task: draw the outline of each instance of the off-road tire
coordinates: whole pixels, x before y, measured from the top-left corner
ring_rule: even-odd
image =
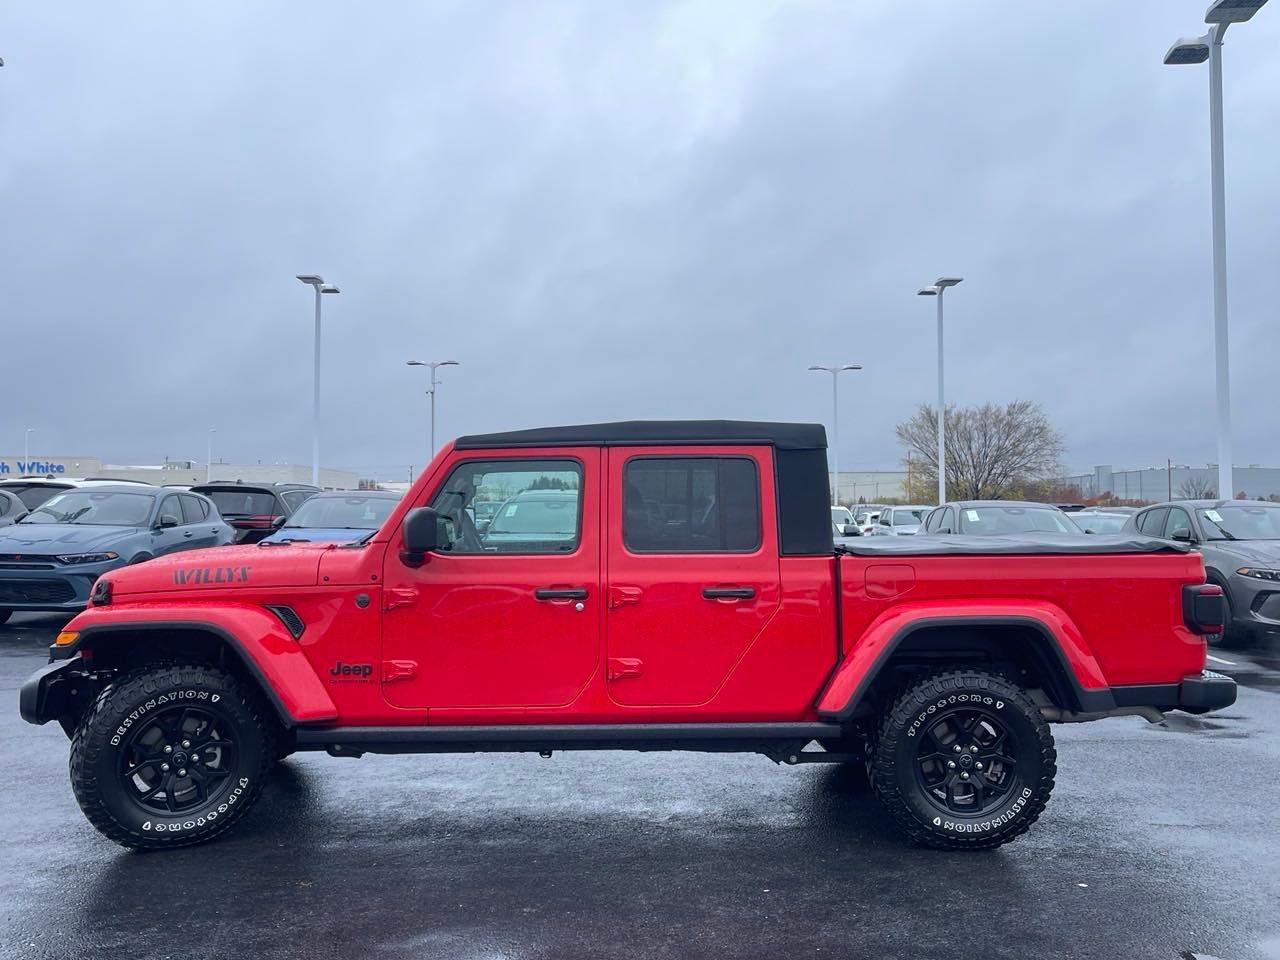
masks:
[[[960,669],[932,675],[905,689],[884,714],[875,743],[870,746],[870,773],[872,788],[886,810],[913,843],[942,850],[982,850],[995,848],[1020,836],[1039,818],[1053,789],[1056,772],[1056,752],[1048,724],[1030,698],[1007,678],[978,669]],[[939,744],[933,730],[956,736],[960,744],[976,745],[977,733],[967,740],[955,725],[975,715],[989,719],[987,730],[1001,728],[1012,747],[1011,779],[1003,795],[996,794],[997,807],[973,814],[950,809],[925,785],[924,764],[935,765],[938,761],[920,759],[922,755],[954,750],[955,743],[939,752],[928,748]],[[970,771],[970,776],[987,776],[995,766],[990,759],[986,772]],[[963,787],[972,792],[973,781]],[[933,787],[951,795],[946,787]],[[979,747],[983,757],[989,748]]]
[[[257,698],[228,673],[207,665],[167,662],[148,665],[123,675],[102,690],[79,723],[72,740],[69,768],[73,791],[86,817],[100,833],[122,846],[146,849],[173,848],[207,842],[237,823],[259,795],[275,753],[273,730]],[[225,764],[226,774],[218,767],[204,767],[222,776],[209,787],[198,788],[205,798],[175,814],[145,806],[135,779],[128,778],[125,763],[139,757],[140,743],[162,718],[200,730],[202,722],[215,724],[221,742],[231,746],[207,748],[201,759]],[[192,784],[190,779],[171,781],[175,802],[181,791],[176,783]],[[154,766],[139,776],[162,778]]]

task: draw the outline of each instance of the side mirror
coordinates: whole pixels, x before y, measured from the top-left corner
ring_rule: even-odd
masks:
[[[282,515],[274,518],[271,522],[271,526],[277,529],[283,526],[287,519],[288,518]]]
[[[1171,534],[1170,539],[1178,542],[1189,543],[1193,543],[1194,539],[1188,529],[1184,528],[1180,528],[1174,530]]]
[[[175,517],[169,516],[163,516],[158,519],[157,527],[160,529],[167,529],[176,527],[179,525],[179,521]]]
[[[408,566],[420,566],[426,561],[426,554],[440,547],[439,532],[439,524],[440,518],[438,512],[428,506],[410,510],[403,523],[403,546],[400,559]]]

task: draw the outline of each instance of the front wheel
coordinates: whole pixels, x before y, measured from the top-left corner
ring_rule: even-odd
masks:
[[[1022,690],[1004,678],[978,669],[937,673],[904,690],[885,715],[872,753],[871,782],[878,799],[914,843],[944,850],[990,849],[1011,841],[1025,832],[1043,811],[1055,783],[1056,753],[1049,728],[1038,708]]]
[[[275,751],[272,734],[255,699],[232,676],[210,666],[172,663],[144,667],[121,677],[100,693],[74,733],[70,761],[70,777],[76,798],[89,821],[106,837],[126,847],[161,848],[184,846],[207,841],[233,825],[258,796]]]

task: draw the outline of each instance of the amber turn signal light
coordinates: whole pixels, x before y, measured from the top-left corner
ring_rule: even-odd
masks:
[[[60,646],[67,646],[72,644],[79,638],[79,633],[74,631],[65,631],[58,634],[55,641],[55,645]]]

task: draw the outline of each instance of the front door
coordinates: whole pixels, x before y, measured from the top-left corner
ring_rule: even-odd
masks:
[[[657,448],[609,451],[609,497],[607,545],[607,673],[610,698],[623,705],[697,705],[711,700],[773,615],[781,600],[771,447]]]
[[[383,691],[388,702],[401,707],[471,707],[561,706],[570,703],[591,679],[600,657],[600,449],[558,449],[489,455],[471,451],[455,460],[428,503],[440,513],[447,544],[416,567],[404,564],[397,549],[388,550],[384,566]]]

